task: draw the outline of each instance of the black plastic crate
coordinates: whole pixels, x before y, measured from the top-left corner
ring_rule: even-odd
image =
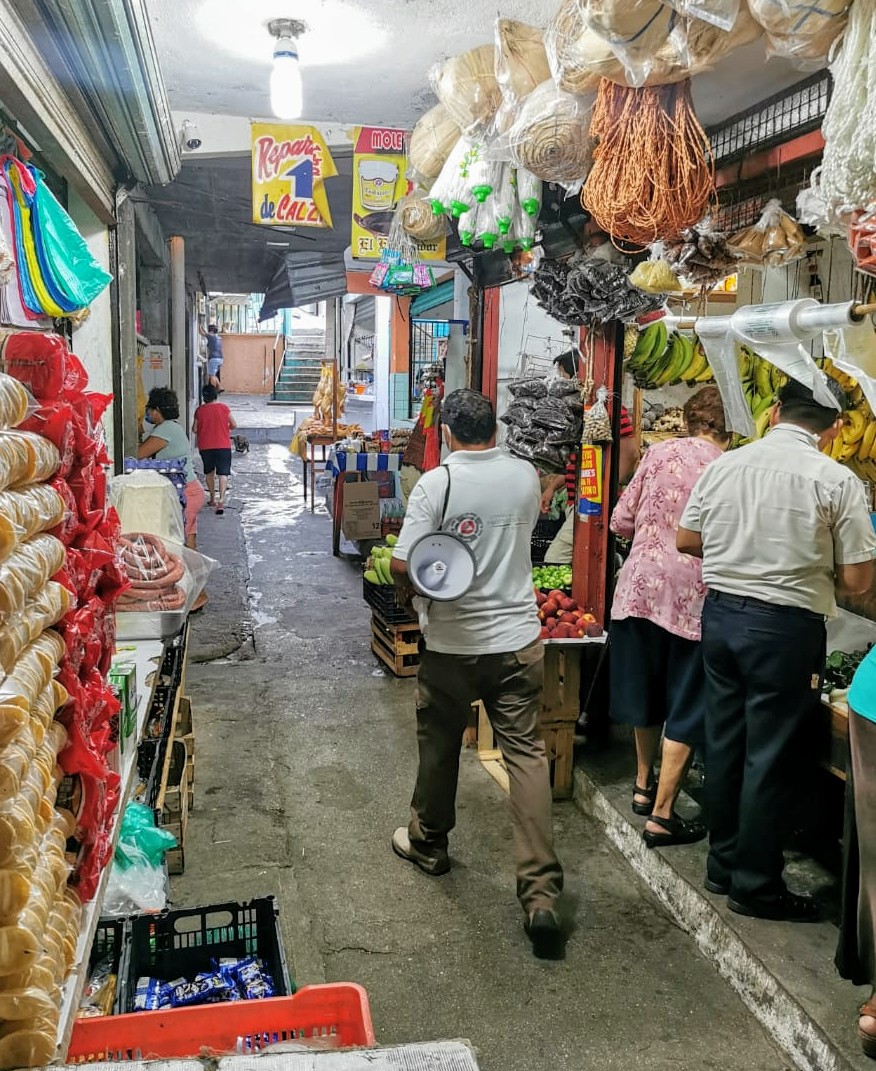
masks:
[[[397,624],[412,623],[418,621],[418,615],[411,607],[401,606],[397,600],[395,587],[388,585],[375,585],[363,579],[363,596],[366,602],[383,619],[386,624]]]
[[[145,976],[171,981],[181,978],[193,979],[199,972],[213,970],[213,960],[229,957],[240,958],[250,955],[259,956],[273,980],[277,997],[289,995],[295,991],[290,981],[279,925],[279,914],[276,898],[269,896],[242,903],[233,902],[168,911],[158,915],[133,916],[130,920],[129,953],[121,996],[124,1012],[133,1012],[137,980]]]
[[[96,964],[109,956],[112,962],[111,971],[117,978],[112,1014],[120,1014],[122,1010],[121,1006],[123,986],[123,979],[126,975],[129,946],[129,931],[127,919],[100,919],[97,925],[90,953],[88,967],[89,979]]]
[[[542,516],[537,522],[531,538],[531,559],[534,564],[541,564],[549,547],[564,524],[564,518],[554,520]]]

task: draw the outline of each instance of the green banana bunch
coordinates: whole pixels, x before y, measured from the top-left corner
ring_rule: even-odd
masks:
[[[664,321],[658,321],[647,326],[639,335],[626,367],[633,375],[637,375],[650,365],[654,360],[659,358],[665,352],[667,344],[667,330]]]

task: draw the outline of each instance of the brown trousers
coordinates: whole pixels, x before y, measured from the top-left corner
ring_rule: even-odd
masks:
[[[468,656],[423,651],[418,678],[417,711],[419,762],[409,833],[412,844],[427,854],[447,849],[448,835],[456,823],[455,804],[462,739],[473,701],[483,700],[508,770],[513,821],[518,896],[526,912],[553,905],[563,886],[563,873],[552,846],[552,793],[544,743],[538,735],[537,724],[544,673],[544,648],[539,641],[517,652]]]

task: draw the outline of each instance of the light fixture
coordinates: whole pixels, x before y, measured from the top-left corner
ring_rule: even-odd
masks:
[[[268,23],[268,30],[276,39],[273,54],[273,67],[270,79],[271,108],[275,116],[282,119],[296,119],[301,116],[303,108],[303,99],[297,39],[306,29],[305,24],[297,20],[289,19],[276,19]]]

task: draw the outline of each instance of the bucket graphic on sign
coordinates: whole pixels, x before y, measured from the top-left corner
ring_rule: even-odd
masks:
[[[383,160],[367,159],[359,162],[359,180],[360,200],[363,208],[369,211],[391,210],[395,203],[395,191],[399,170],[396,164]]]

